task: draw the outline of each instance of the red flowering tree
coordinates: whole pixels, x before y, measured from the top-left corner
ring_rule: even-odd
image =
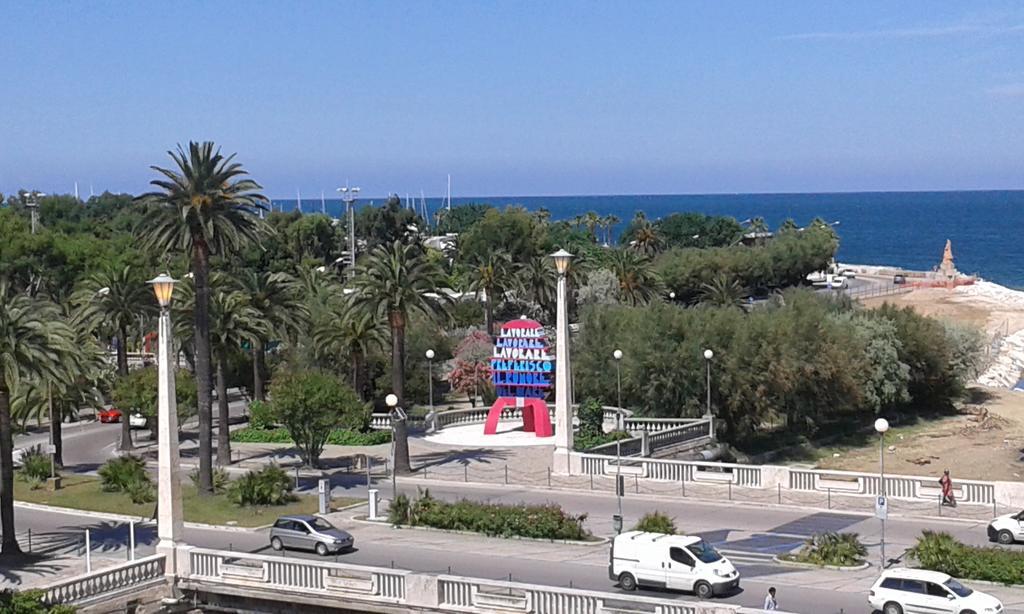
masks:
[[[467,395],[473,407],[476,407],[477,398],[484,392],[491,390],[491,376],[490,361],[493,345],[488,335],[484,331],[475,330],[465,337],[456,348],[454,355],[454,366],[449,375],[449,382],[453,389]]]

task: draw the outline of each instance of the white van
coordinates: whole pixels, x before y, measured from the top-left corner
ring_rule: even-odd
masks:
[[[615,537],[610,550],[609,577],[624,590],[631,591],[640,586],[647,586],[689,591],[704,599],[733,590],[739,586],[739,573],[729,561],[699,537],[632,531],[623,533]]]
[[[1019,513],[1003,515],[996,518],[991,521],[987,528],[988,539],[992,541],[997,541],[1001,544],[1008,545],[1018,541],[1024,541],[1024,510]]]

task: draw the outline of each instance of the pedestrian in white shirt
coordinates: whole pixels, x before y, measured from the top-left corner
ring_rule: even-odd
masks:
[[[778,610],[778,604],[776,598],[776,591],[775,587],[770,587],[764,601],[763,610],[769,611],[769,610],[773,611]]]

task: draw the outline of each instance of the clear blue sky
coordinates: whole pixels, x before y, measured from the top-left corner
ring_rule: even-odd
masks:
[[[189,139],[213,139],[242,161],[273,197],[314,197],[348,179],[368,193],[443,194],[446,173],[452,173],[455,195],[599,194],[1024,188],[1024,6],[1017,2],[767,1],[557,2],[283,2],[5,2],[1,8],[0,71],[4,94],[0,110],[0,191],[8,193],[22,186],[70,193],[76,180],[82,190],[142,191],[152,174],[147,165],[168,163],[165,150]]]

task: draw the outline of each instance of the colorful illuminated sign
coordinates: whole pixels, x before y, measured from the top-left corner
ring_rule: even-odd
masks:
[[[485,425],[485,434],[495,434],[502,409],[510,406],[522,408],[524,431],[535,433],[539,437],[552,436],[552,427],[545,399],[553,386],[553,375],[555,368],[555,358],[548,353],[549,348],[546,334],[541,324],[533,320],[523,318],[508,322],[501,327],[490,362],[493,383],[498,397],[491,409]]]

